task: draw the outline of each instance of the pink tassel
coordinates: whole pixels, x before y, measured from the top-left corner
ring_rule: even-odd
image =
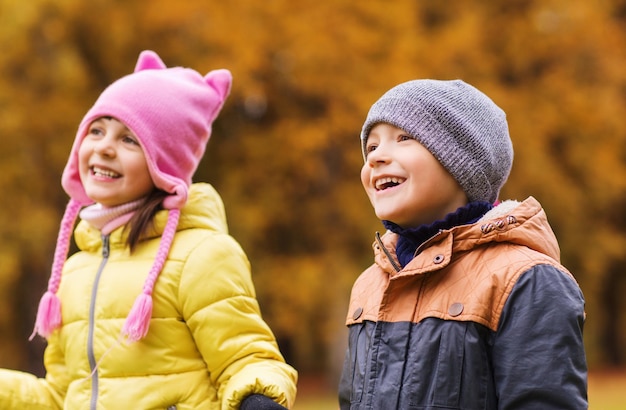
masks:
[[[137,298],[127,318],[122,331],[122,335],[130,342],[135,342],[141,339],[147,335],[150,323],[150,319],[152,314],[153,304],[151,295],[141,293]]]
[[[41,298],[37,314],[34,330],[29,339],[32,340],[37,333],[47,339],[62,323],[61,306],[61,302],[56,293],[58,291],[61,279],[63,265],[67,256],[73,225],[82,206],[80,202],[71,199],[68,203],[64,214],[62,220],[56,246],[51,275],[48,284],[48,289]]]
[[[54,330],[60,327],[62,321],[61,310],[61,302],[55,293],[48,291],[42,296],[38,309],[34,332],[28,340],[32,340],[36,334],[38,334],[45,338],[48,338]]]
[[[148,275],[144,284],[143,292],[137,298],[130,312],[122,329],[122,337],[124,337],[130,342],[135,342],[140,340],[147,335],[151,319],[153,306],[152,293],[155,282],[162,269],[170,249],[176,230],[180,214],[180,209],[170,209],[168,219],[154,263]]]

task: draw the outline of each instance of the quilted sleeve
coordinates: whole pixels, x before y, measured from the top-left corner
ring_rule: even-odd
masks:
[[[576,409],[587,408],[587,368],[582,334],[584,319],[584,301],[582,293],[572,276],[550,265],[537,265],[523,274],[515,285],[505,305],[493,346],[493,363],[496,392],[499,398],[499,408],[514,409],[540,408],[545,409]]]
[[[44,356],[44,361],[47,373],[45,378],[39,378],[32,374],[15,370],[0,369],[0,409],[7,410],[17,409],[24,410],[57,410],[63,408],[63,402],[68,382],[64,364],[64,357],[61,353],[56,342],[56,335],[52,335],[48,343]]]
[[[196,245],[186,262],[181,279],[180,298],[184,317],[192,333],[198,348],[207,364],[212,380],[219,385],[219,392],[223,409],[237,409],[244,398],[253,393],[262,394],[289,408],[295,399],[297,373],[293,368],[285,363],[272,332],[262,318],[252,282],[249,263],[243,251],[234,239],[227,235],[214,235]]]

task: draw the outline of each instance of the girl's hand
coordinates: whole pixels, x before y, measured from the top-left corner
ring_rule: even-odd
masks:
[[[260,394],[252,394],[244,399],[241,403],[240,410],[287,410],[286,408],[279,404],[274,401],[268,397]]]

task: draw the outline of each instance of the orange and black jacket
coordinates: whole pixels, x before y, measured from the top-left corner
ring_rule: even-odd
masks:
[[[341,410],[389,409],[587,409],[587,368],[582,335],[585,315],[583,295],[573,276],[559,263],[559,246],[544,211],[536,200],[530,196],[525,202],[506,201],[490,211],[478,222],[441,231],[418,248],[416,255],[406,266],[401,267],[394,251],[399,235],[389,232],[374,242],[375,263],[358,277],[353,287],[348,312],[349,342],[339,389]]]

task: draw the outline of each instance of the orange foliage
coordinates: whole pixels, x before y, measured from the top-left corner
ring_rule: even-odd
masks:
[[[414,78],[462,78],[486,92],[507,112],[516,154],[513,172],[502,196],[520,199],[534,194],[544,205],[562,244],[563,261],[580,281],[588,301],[587,339],[591,364],[626,360],[613,346],[626,344],[626,306],[614,298],[626,290],[624,246],[626,242],[626,123],[623,119],[626,108],[626,10],[622,0],[591,2],[578,0],[483,2],[347,1],[321,2],[288,0],[223,2],[113,1],[43,0],[24,2],[0,1],[0,136],[0,188],[4,192],[5,210],[0,217],[0,283],[3,295],[10,295],[13,286],[18,297],[0,298],[2,346],[0,366],[33,368],[25,347],[36,302],[45,288],[59,218],[67,198],[58,183],[79,121],[104,86],[132,69],[139,50],[156,49],[168,65],[187,65],[202,71],[224,67],[234,72],[234,90],[218,122],[196,179],[212,182],[224,197],[232,231],[251,257],[262,310],[286,347],[289,357],[300,370],[337,369],[345,309],[352,281],[370,261],[373,233],[383,227],[375,218],[358,180],[362,160],[357,136],[370,104],[392,85]]]

